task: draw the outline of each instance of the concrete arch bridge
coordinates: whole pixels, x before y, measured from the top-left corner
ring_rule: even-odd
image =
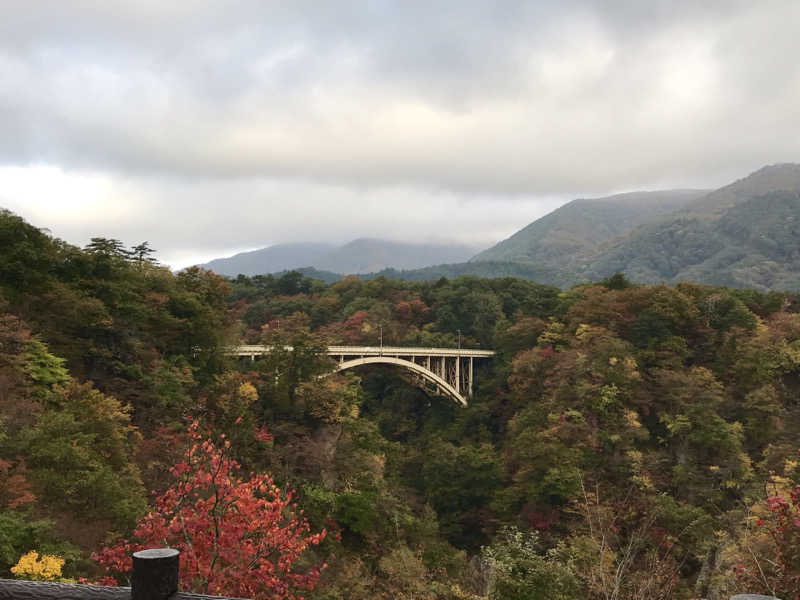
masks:
[[[366,346],[329,346],[326,353],[337,362],[336,372],[366,365],[383,364],[401,367],[414,376],[416,383],[425,390],[448,397],[462,405],[466,406],[473,391],[473,365],[475,360],[489,359],[496,353],[490,350],[441,348]],[[269,353],[273,347],[258,345],[242,345],[232,350],[230,354],[254,360],[258,357]]]

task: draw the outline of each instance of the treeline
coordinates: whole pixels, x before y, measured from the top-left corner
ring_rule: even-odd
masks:
[[[174,482],[169,470],[189,447],[187,414],[224,443],[246,472],[270,473],[279,487],[292,490],[312,529],[329,533],[304,554],[307,565],[328,563],[310,597],[328,600],[370,598],[725,598],[738,590],[794,597],[800,568],[795,542],[800,534],[798,453],[800,424],[800,319],[797,296],[695,285],[633,286],[621,276],[564,290],[514,278],[461,277],[418,282],[348,278],[328,285],[297,273],[226,280],[194,268],[176,275],[107,241],[80,250],[54,239],[7,212],[0,215],[0,287],[4,299],[0,343],[0,553],[2,575],[31,548],[67,557],[66,576],[97,576],[88,554],[119,533],[127,536],[148,507],[147,490],[163,491]],[[381,333],[385,344],[493,348],[499,353],[476,374],[476,395],[467,409],[419,390],[403,373],[381,367],[319,379],[330,367],[323,350],[327,344],[377,344]],[[273,344],[275,352],[255,362],[225,358],[225,345],[238,342]]]

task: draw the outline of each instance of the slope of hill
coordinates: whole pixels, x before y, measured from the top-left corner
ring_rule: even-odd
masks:
[[[234,277],[240,273],[249,276],[282,271],[312,264],[321,257],[335,248],[333,244],[315,243],[288,243],[275,245],[254,251],[240,253],[230,257],[215,259],[201,266],[222,275]]]
[[[272,273],[308,267],[337,274],[359,274],[373,272],[388,268],[403,269],[416,269],[439,263],[464,262],[479,249],[474,246],[451,244],[417,244],[365,238],[359,238],[339,247],[328,244],[305,243],[283,244],[212,261],[201,266],[222,275],[234,277],[239,274],[252,275]]]
[[[596,258],[586,275],[591,279],[603,278],[617,271],[625,272],[632,280],[642,282],[676,282],[686,280],[718,285],[764,289],[800,290],[800,193],[791,191],[776,191],[749,199],[724,211],[719,218],[703,219],[696,216],[682,216],[665,223],[644,228],[635,235],[621,240]]]
[[[294,270],[304,277],[317,280],[329,284],[339,281],[345,278],[345,276],[340,274],[327,271],[320,270],[313,267],[302,267],[295,269],[285,270],[271,274],[277,277],[280,277]]]
[[[332,251],[312,265],[319,269],[338,273],[351,274],[369,273],[388,268],[403,269],[418,269],[434,264],[463,262],[475,253],[477,247],[454,244],[419,244],[396,242],[376,239],[360,238]]]
[[[599,280],[621,271],[634,281],[647,283],[689,280],[708,284],[767,289],[800,290],[799,269],[800,238],[796,234],[800,220],[800,164],[778,164],[764,167],[746,177],[714,191],[686,190],[626,194],[593,200],[576,200],[535,221],[506,240],[474,257],[471,262],[510,261],[524,265],[527,272],[538,272],[538,282],[561,285],[560,281]],[[551,278],[548,274],[558,273],[558,278]]]
[[[625,233],[644,223],[672,212],[706,194],[708,190],[669,190],[652,192],[635,192],[594,199],[580,199],[570,202],[530,224],[507,239],[473,257],[470,262],[497,261],[531,262],[564,268],[576,268],[582,257],[603,242]]]
[[[515,262],[481,261],[437,265],[411,270],[386,269],[376,272],[362,275],[361,279],[371,279],[381,276],[391,279],[399,279],[409,281],[430,281],[445,277],[450,279],[466,275],[489,278],[510,277],[516,277],[547,285],[551,285],[564,288],[574,285],[580,281],[574,274],[559,269],[528,262]]]
[[[695,215],[719,216],[726,210],[738,204],[760,195],[775,191],[800,189],[800,164],[787,163],[765,166],[747,176],[717,190],[711,192],[687,208]]]
[[[401,243],[361,238],[337,248],[300,244],[284,245],[209,263],[211,269],[225,275],[270,273],[305,267],[326,271],[324,280],[331,280],[335,273],[363,274],[366,278],[382,276],[416,281],[468,275],[487,277],[515,276],[565,288],[580,281],[599,280],[621,271],[633,281],[647,283],[689,280],[708,284],[765,289],[800,290],[800,200],[800,164],[769,165],[731,184],[710,192],[702,190],[670,190],[658,192],[636,192],[589,200],[575,200],[533,222],[509,238],[463,262],[473,253],[468,246]],[[260,261],[262,256],[280,256],[283,263]]]
[[[690,207],[658,222],[645,225],[599,248],[579,273],[589,279],[601,279],[619,271],[638,282],[675,282],[685,280],[721,285],[793,290],[800,289],[797,256],[800,246],[799,228],[800,216],[800,165],[775,165],[762,168],[745,178],[708,194]]]

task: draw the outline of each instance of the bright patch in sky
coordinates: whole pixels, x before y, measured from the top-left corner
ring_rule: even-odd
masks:
[[[29,167],[0,167],[0,205],[16,213],[27,215],[30,220],[41,227],[50,222],[69,226],[89,221],[112,223],[135,215],[135,203],[129,198],[123,201],[115,197],[118,184],[110,175],[98,173],[67,173],[61,168],[49,166],[33,166]]]

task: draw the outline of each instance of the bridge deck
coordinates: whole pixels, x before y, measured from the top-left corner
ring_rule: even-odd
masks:
[[[444,356],[470,358],[488,358],[494,356],[495,352],[491,350],[472,349],[466,348],[459,349],[455,348],[410,347],[374,346],[329,346],[327,353],[331,355],[340,356],[397,356],[440,357]],[[241,345],[232,349],[230,354],[240,356],[246,356],[266,354],[272,351],[272,346],[258,345]],[[285,348],[291,350],[290,345]]]

